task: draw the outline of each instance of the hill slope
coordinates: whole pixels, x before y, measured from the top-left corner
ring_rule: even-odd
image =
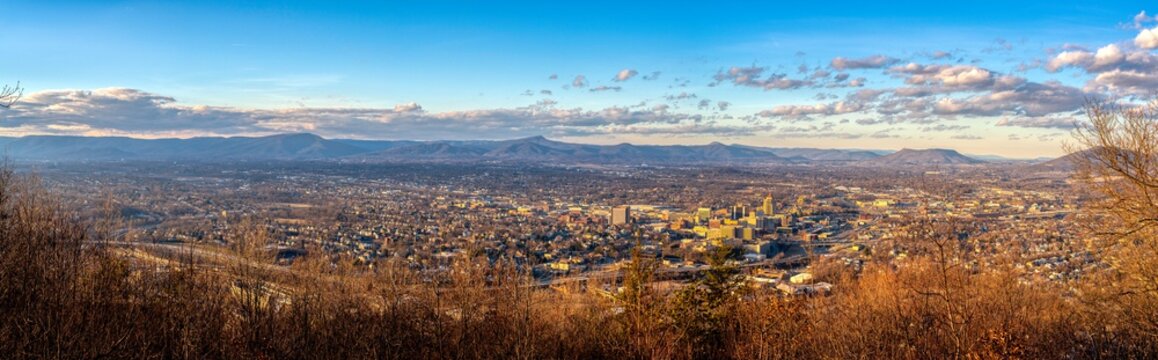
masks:
[[[910,149],[906,148],[897,152],[866,161],[865,164],[872,166],[902,166],[959,165],[964,165],[985,163],[983,161],[971,158],[963,155],[954,150],[948,149]]]
[[[142,139],[122,137],[32,136],[13,138],[0,137],[0,153],[17,160],[92,161],[146,160],[152,161],[307,160],[407,161],[514,161],[568,163],[632,164],[718,163],[723,164],[863,164],[875,166],[976,164],[982,162],[946,149],[913,150],[906,149],[882,157],[878,151],[805,148],[779,148],[743,145],[730,145],[717,142],[704,145],[635,145],[631,144],[603,145],[569,143],[551,140],[540,136],[509,140],[415,141],[326,139],[313,134],[281,134],[261,137],[205,137],[182,139]]]

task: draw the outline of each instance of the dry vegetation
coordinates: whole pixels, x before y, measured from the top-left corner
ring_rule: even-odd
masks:
[[[460,262],[441,274],[419,274],[400,264],[383,262],[371,269],[353,266],[350,259],[311,255],[286,268],[272,266],[272,255],[263,250],[267,233],[259,226],[239,226],[230,240],[234,257],[223,263],[199,263],[192,255],[161,264],[128,257],[107,242],[116,240],[115,220],[86,223],[59,206],[32,178],[0,170],[0,353],[9,358],[373,358],[438,359],[497,358],[543,359],[832,358],[1154,358],[1158,350],[1158,244],[1151,229],[1158,207],[1151,197],[1158,179],[1154,169],[1154,113],[1091,109],[1093,124],[1078,136],[1085,146],[1101,149],[1082,167],[1092,189],[1106,194],[1107,203],[1088,217],[1103,230],[1091,245],[1106,263],[1104,271],[1067,283],[1027,280],[1011,260],[983,267],[971,245],[955,236],[955,224],[931,223],[894,246],[911,254],[901,262],[881,254],[857,273],[830,266],[820,275],[838,286],[831,296],[784,298],[770,290],[747,288],[721,253],[708,256],[713,269],[692,286],[668,292],[650,285],[656,264],[637,255],[624,272],[623,290],[607,296],[598,284],[555,291],[538,290],[511,264]]]

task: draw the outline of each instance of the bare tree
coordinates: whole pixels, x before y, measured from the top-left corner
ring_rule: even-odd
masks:
[[[1077,144],[1070,144],[1066,146],[1076,171],[1076,175],[1091,190],[1100,195],[1101,200],[1093,204],[1097,212],[1093,215],[1101,217],[1099,235],[1117,241],[1140,239],[1147,242],[1156,242],[1149,237],[1158,227],[1158,101],[1146,105],[1133,107],[1103,103],[1090,103],[1085,108],[1089,123],[1079,125],[1074,133]]]
[[[1091,247],[1111,267],[1102,282],[1107,301],[1126,315],[1123,321],[1134,325],[1140,334],[1155,334],[1158,330],[1158,231],[1158,101],[1139,106],[1092,103],[1085,107],[1089,123],[1080,125],[1074,132],[1077,145],[1067,145],[1078,179],[1094,194],[1092,203],[1087,206],[1093,241]],[[1151,336],[1150,341],[1158,340],[1158,336]]]
[[[0,90],[0,108],[8,109],[23,96],[23,88],[21,87],[19,82],[14,86],[4,85]]]

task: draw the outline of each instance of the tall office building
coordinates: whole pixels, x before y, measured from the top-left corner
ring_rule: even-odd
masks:
[[[696,218],[697,222],[705,222],[711,219],[711,215],[712,209],[710,208],[702,207],[697,209]]]
[[[622,225],[630,223],[630,206],[618,206],[613,208],[611,221],[612,225]]]
[[[733,206],[731,210],[731,220],[739,220],[744,217],[747,211],[747,207],[742,204],[738,204]]]
[[[773,215],[775,210],[773,203],[773,198],[771,194],[769,194],[764,198],[763,205],[762,209],[765,216],[769,216]]]

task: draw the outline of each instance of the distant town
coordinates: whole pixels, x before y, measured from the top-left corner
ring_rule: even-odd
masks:
[[[320,160],[247,162],[78,161],[22,163],[72,203],[93,212],[85,216],[100,219],[103,199],[115,199],[116,216],[125,220],[119,229],[128,242],[208,249],[227,246],[230,228],[254,218],[272,233],[279,263],[286,265],[311,251],[345,255],[366,267],[393,258],[418,271],[439,272],[458,259],[511,260],[530,272],[544,287],[592,277],[613,283],[635,247],[662,263],[660,279],[680,283],[707,268],[703,254],[714,248],[727,247],[751,284],[776,288],[789,296],[829,292],[832,284],[812,280],[817,262],[855,268],[872,256],[904,259],[907,250],[897,242],[914,235],[919,222],[960,223],[960,238],[968,242],[980,261],[990,261],[1016,247],[1024,260],[1016,263],[1034,277],[1062,282],[1079,277],[1094,262],[1083,249],[1068,248],[1074,234],[1071,220],[1083,197],[1070,186],[1067,173],[1054,168],[1060,160],[1044,165],[982,163],[903,165],[877,169],[851,165],[773,164],[754,162],[747,166],[699,164],[663,166],[623,166],[614,164],[464,163],[432,161],[366,163]]]

